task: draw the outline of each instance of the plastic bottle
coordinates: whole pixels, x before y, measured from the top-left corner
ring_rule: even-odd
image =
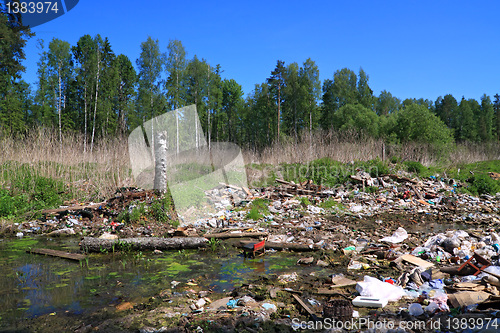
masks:
[[[424,312],[423,308],[422,308],[421,304],[417,303],[411,303],[408,309],[411,316],[418,316],[423,314]]]

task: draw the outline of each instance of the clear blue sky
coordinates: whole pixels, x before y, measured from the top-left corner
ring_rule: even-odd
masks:
[[[42,38],[48,43],[53,37],[68,41],[73,46],[83,34],[108,36],[115,54],[126,54],[134,64],[140,52],[140,45],[149,35],[160,42],[163,53],[170,39],[181,39],[190,59],[196,54],[199,58],[204,58],[212,65],[221,64],[224,78],[232,78],[242,85],[245,96],[254,88],[254,84],[264,82],[274,68],[278,59],[300,64],[310,57],[319,67],[321,81],[333,77],[334,71],[346,67],[358,72],[361,66],[370,77],[369,84],[377,96],[384,88],[398,98],[421,97],[433,100],[448,93],[453,94],[458,101],[462,97],[479,99],[485,93],[491,96],[500,92],[500,1],[414,1],[408,0],[386,1],[273,1],[184,1],[154,0],[140,1],[120,0],[81,0],[75,8],[61,17],[34,28],[36,36],[29,41],[26,50],[27,58],[24,64],[27,68],[24,79],[30,83],[36,83],[36,63],[39,59],[35,39]]]

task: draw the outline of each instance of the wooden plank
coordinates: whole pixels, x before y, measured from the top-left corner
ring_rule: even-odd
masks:
[[[396,259],[395,262],[397,262],[404,261],[423,268],[426,269],[434,266],[434,264],[430,262],[424,260],[420,258],[414,256],[410,254],[405,254]]]
[[[339,294],[339,290],[331,290],[327,288],[318,288],[316,292],[314,292],[314,294],[327,296],[330,295],[337,295]],[[341,286],[334,286],[331,288],[339,287]]]
[[[41,248],[37,248],[35,249],[27,250],[26,252],[30,253],[47,255],[52,256],[59,257],[72,260],[78,260],[76,261],[82,260],[86,258],[86,255],[82,254],[73,253],[62,251],[50,249]]]
[[[335,284],[330,287],[332,288],[336,288],[341,287],[352,286],[357,284],[357,281],[352,280],[344,277],[339,276],[335,276],[337,277],[332,278],[332,283]]]
[[[315,314],[300,298],[300,297],[294,294],[292,294],[292,296],[311,316],[315,316]]]
[[[252,197],[252,194],[247,187],[242,187],[243,191],[248,195],[246,196]]]

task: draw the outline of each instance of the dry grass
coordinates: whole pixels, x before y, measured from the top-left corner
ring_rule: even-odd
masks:
[[[0,143],[3,148],[0,152],[0,182],[0,186],[6,186],[13,167],[12,162],[30,165],[37,175],[61,180],[67,184],[72,193],[78,193],[76,199],[97,200],[111,196],[119,186],[136,186],[131,174],[127,137],[102,139],[94,145],[92,153],[88,144],[84,152],[84,139],[82,134],[72,133],[64,135],[62,145],[59,143],[57,131],[41,128],[32,131],[23,139],[15,139],[9,136],[0,135]],[[300,142],[285,142],[277,143],[259,152],[248,150],[244,151],[245,163],[263,163],[275,165],[282,163],[305,163],[320,158],[327,157],[341,162],[364,161],[383,157],[384,143],[382,139],[368,138],[353,132],[341,133],[331,131],[329,132],[317,132],[310,136],[306,134]],[[397,156],[403,160],[418,161],[425,165],[453,165],[478,161],[500,159],[500,143],[482,144],[461,144],[438,150],[427,145],[409,143],[402,145],[385,145],[385,159]]]
[[[244,153],[247,163],[263,163],[277,165],[281,163],[305,163],[317,159],[327,157],[342,162],[348,162],[356,160],[369,160],[377,157],[381,157],[383,148],[383,139],[366,138],[353,132],[341,133],[331,131],[329,132],[316,132],[311,135],[307,134],[302,136],[302,140],[295,142],[291,141],[276,143],[260,151],[252,150],[246,150]]]
[[[276,143],[260,151],[252,150],[245,150],[244,155],[247,163],[256,163],[277,165],[281,163],[306,163],[319,158],[327,157],[345,163],[352,161],[365,161],[377,158],[382,160],[389,159],[394,156],[401,160],[417,161],[427,166],[434,165],[453,165],[480,161],[500,159],[500,143],[491,143],[487,144],[471,143],[456,144],[444,147],[435,147],[430,145],[411,142],[399,145],[384,144],[384,140],[364,136],[354,132],[347,132],[341,133],[333,131],[327,132],[317,132],[311,135],[305,134],[300,142],[284,142]]]
[[[0,152],[0,179],[8,180],[6,173],[11,172],[12,164],[6,162],[16,162],[32,166],[35,173],[39,176],[47,177],[64,181],[74,193],[78,192],[87,194],[87,200],[94,200],[108,196],[116,191],[117,187],[133,185],[130,174],[130,167],[127,138],[120,138],[102,139],[94,145],[92,153],[88,144],[84,153],[84,144],[83,135],[76,133],[65,134],[61,144],[58,139],[57,131],[41,128],[31,131],[24,139],[16,139],[9,136],[0,136],[0,143],[3,148]]]

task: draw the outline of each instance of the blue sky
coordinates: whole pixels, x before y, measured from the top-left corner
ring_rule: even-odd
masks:
[[[256,84],[264,82],[274,68],[278,59],[301,64],[309,57],[319,66],[321,81],[332,77],[336,70],[346,67],[358,72],[361,66],[370,77],[369,83],[376,96],[384,89],[401,99],[410,97],[434,99],[451,92],[459,101],[462,97],[479,99],[485,93],[491,96],[500,92],[500,19],[500,1],[413,1],[409,0],[351,1],[197,1],[180,1],[80,0],[79,4],[65,15],[32,29],[37,35],[27,43],[24,79],[30,83],[36,83],[36,63],[39,57],[35,42],[40,37],[48,43],[53,37],[68,41],[73,46],[83,34],[108,36],[115,54],[126,54],[134,64],[140,52],[140,44],[149,36],[159,40],[163,53],[170,39],[181,39],[190,59],[196,54],[199,58],[204,58],[212,65],[221,64],[224,78],[233,78],[242,86],[246,96]]]

